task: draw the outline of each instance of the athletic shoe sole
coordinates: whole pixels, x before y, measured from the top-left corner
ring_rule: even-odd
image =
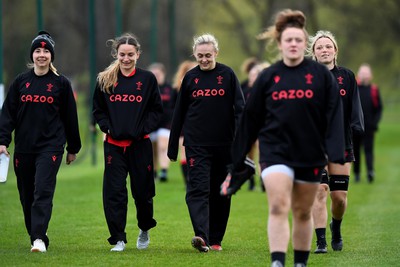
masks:
[[[200,237],[197,236],[193,237],[191,242],[193,247],[199,251],[202,252],[207,252],[209,251],[209,247],[205,244],[205,241]]]

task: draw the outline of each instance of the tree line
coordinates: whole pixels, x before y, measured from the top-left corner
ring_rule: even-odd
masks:
[[[143,53],[139,61],[139,67],[145,68],[154,61],[162,62],[167,66],[169,79],[171,79],[179,62],[191,58],[192,39],[194,35],[206,32],[214,33],[220,42],[221,51],[218,60],[232,67],[240,78],[245,78],[240,71],[240,66],[247,57],[256,57],[262,60],[274,61],[276,51],[266,50],[264,41],[258,41],[255,37],[273,22],[273,15],[282,8],[301,9],[307,17],[307,29],[310,35],[321,29],[333,32],[339,43],[339,64],[347,67],[356,72],[359,65],[365,61],[372,65],[376,82],[384,89],[383,94],[398,99],[400,95],[397,91],[400,87],[400,51],[397,47],[400,40],[400,0],[369,0],[367,4],[364,0],[240,0],[192,0],[92,0],[94,10],[90,10],[90,0],[42,0],[43,28],[51,33],[56,42],[55,50],[56,55],[55,66],[70,78],[78,91],[90,92],[90,66],[89,57],[90,49],[94,49],[96,61],[96,73],[104,69],[111,62],[110,48],[106,46],[106,41],[116,36],[118,31],[131,32],[137,35],[142,46]],[[24,70],[29,60],[30,43],[38,31],[37,22],[37,1],[27,0],[2,0],[3,52],[3,77],[6,88],[16,75]],[[89,31],[89,18],[94,13],[95,33]],[[95,35],[95,47],[90,47],[89,39]],[[118,2],[122,9],[118,18]]]

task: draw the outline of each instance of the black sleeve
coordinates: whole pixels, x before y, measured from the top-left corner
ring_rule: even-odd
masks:
[[[374,114],[373,118],[373,122],[376,130],[378,129],[378,125],[381,119],[383,110],[383,105],[379,90],[379,89],[376,85],[375,87],[376,93],[375,91],[376,97],[377,99],[375,100],[377,103]]]
[[[110,128],[111,130],[110,124],[107,106],[104,97],[104,92],[101,91],[101,87],[97,82],[96,84],[93,96],[93,105],[92,110],[93,116],[95,120],[99,126],[102,132],[107,133],[109,133]]]
[[[358,86],[355,79],[354,74],[350,73],[350,79],[352,83],[352,93],[353,91],[352,100],[351,123],[352,132],[359,135],[363,133],[365,128],[364,123],[364,119],[363,112],[360,99]]]
[[[240,84],[236,76],[233,73],[232,82],[232,88],[234,88],[235,92],[234,108],[235,116],[235,130],[238,127],[242,113],[244,108],[245,102],[242,89],[241,88]]]
[[[145,135],[150,133],[156,130],[158,127],[161,117],[163,113],[163,108],[161,99],[160,92],[155,76],[152,76],[150,83],[150,87],[151,93],[149,104],[149,109],[145,119],[145,122],[143,128],[142,135]]]
[[[61,101],[62,104],[60,109],[61,119],[64,125],[67,142],[67,146],[66,149],[68,153],[74,154],[78,153],[81,148],[81,142],[79,130],[78,117],[77,112],[77,108],[71,85],[68,79],[64,77],[61,77],[62,81],[63,98]]]
[[[178,94],[177,100],[176,101],[172,119],[170,137],[169,136],[168,150],[167,154],[169,159],[173,161],[177,161],[179,146],[179,137],[180,137],[188,105],[187,100],[187,95],[185,94],[186,90],[186,84],[188,79],[186,75],[182,82],[181,88]]]
[[[19,103],[19,95],[18,91],[19,85],[19,75],[12,83],[9,88],[9,90],[2,107],[0,119],[0,145],[4,145],[8,147],[12,140],[12,133],[15,129],[17,120],[18,109]]]

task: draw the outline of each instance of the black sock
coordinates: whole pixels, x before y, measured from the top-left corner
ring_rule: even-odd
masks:
[[[271,261],[273,262],[275,261],[279,261],[284,267],[285,263],[285,259],[286,253],[284,252],[272,252],[271,255]]]
[[[332,217],[332,231],[336,233],[339,233],[340,234],[341,225],[342,221],[341,219],[339,220],[337,220]]]
[[[163,168],[162,170],[161,168],[160,175],[160,180],[162,181],[166,181],[167,179],[167,169]]]
[[[308,258],[310,253],[310,251],[306,251],[294,250],[294,262],[295,264],[300,263],[307,265]]]
[[[326,228],[319,228],[315,229],[316,236],[318,241],[321,242],[321,241],[326,242]]]

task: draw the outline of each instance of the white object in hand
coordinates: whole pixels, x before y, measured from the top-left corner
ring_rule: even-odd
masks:
[[[0,156],[0,182],[4,183],[5,182],[7,181],[7,177],[9,165],[9,155],[8,157],[5,153],[1,153]]]

